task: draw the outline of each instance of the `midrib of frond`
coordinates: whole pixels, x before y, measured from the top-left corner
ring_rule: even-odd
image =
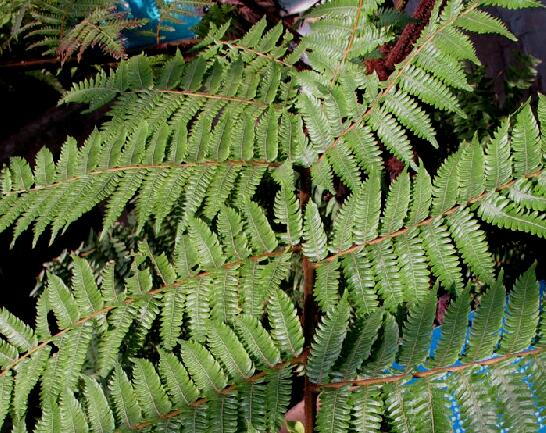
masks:
[[[171,284],[165,284],[158,288],[150,290],[138,296],[129,296],[124,299],[121,304],[108,305],[91,312],[75,321],[71,327],[64,328],[55,334],[37,343],[38,344],[22,354],[10,364],[0,371],[0,377],[5,376],[10,371],[16,368],[19,364],[44,347],[56,341],[69,332],[75,329],[83,326],[87,323],[99,317],[104,316],[114,309],[136,303],[142,300],[146,300],[150,297],[159,297],[169,290],[176,289],[191,281],[207,277],[214,273],[214,271],[203,271],[194,275],[181,279],[175,281]],[[246,261],[253,261],[257,262],[265,258],[281,256],[289,252],[298,250],[297,246],[290,246],[286,247],[280,247],[274,251],[248,257],[243,260],[237,260],[223,264],[220,269],[228,270],[236,267]],[[297,352],[294,348],[293,353]]]
[[[341,388],[347,386],[354,387],[351,389],[357,389],[361,387],[367,387],[384,384],[400,382],[405,380],[418,379],[422,379],[440,376],[447,373],[458,373],[472,368],[492,366],[503,362],[521,358],[534,357],[546,353],[546,347],[541,346],[537,348],[525,350],[520,352],[509,353],[491,358],[453,365],[437,367],[422,371],[418,371],[387,375],[376,377],[369,377],[362,379],[345,380],[336,382],[317,384],[313,385],[314,389],[318,390],[326,388]]]
[[[29,189],[13,190],[2,194],[2,197],[14,196],[23,193],[30,193],[36,191],[48,190],[58,188],[79,181],[106,174],[122,173],[127,172],[144,172],[158,170],[182,170],[194,167],[214,167],[226,165],[233,166],[242,166],[271,167],[271,168],[280,166],[282,162],[274,162],[262,160],[204,160],[206,161],[189,162],[180,164],[168,162],[157,164],[135,164],[102,168],[90,171],[84,174],[68,177],[60,181],[44,185],[36,185]]]
[[[371,240],[361,243],[355,243],[350,247],[331,254],[321,261],[315,263],[312,265],[316,268],[333,261],[337,258],[360,252],[364,247],[375,245],[383,242],[403,235],[412,229],[432,224],[436,219],[448,216],[469,205],[475,204],[489,197],[493,194],[507,189],[511,187],[516,183],[518,179],[514,178],[499,186],[495,191],[485,191],[476,196],[470,198],[465,202],[454,206],[437,215],[428,217],[414,224],[406,226],[396,231],[381,235]],[[545,170],[541,169],[527,175],[526,178],[530,179],[540,176]],[[527,219],[520,218],[519,221],[531,224]],[[516,216],[511,214],[510,217],[516,219]]]
[[[291,366],[304,364],[307,357],[307,353],[304,353],[287,360],[276,364],[268,369],[257,373],[244,380],[242,383],[247,383],[251,384],[259,381],[265,377],[268,373],[281,370],[286,367]],[[136,424],[126,426],[122,429],[116,429],[114,433],[124,433],[128,430],[139,431],[148,428],[158,421],[163,421],[177,417],[183,414],[184,409],[176,409],[166,413],[160,415],[160,416],[141,421]],[[217,392],[218,396],[226,396],[231,394],[238,389],[238,384],[234,383]],[[209,398],[201,398],[188,405],[189,408],[195,409],[207,404],[210,400]]]
[[[325,156],[328,150],[336,146],[342,138],[365,121],[379,105],[383,98],[392,92],[395,88],[399,80],[405,73],[407,69],[418,54],[425,49],[432,40],[439,34],[446,29],[453,26],[456,20],[479,7],[480,3],[474,0],[463,12],[448,20],[428,35],[424,41],[418,47],[413,49],[403,61],[399,65],[399,66],[388,79],[386,87],[373,99],[368,108],[358,119],[352,122],[333,140],[331,144],[324,148],[323,152],[317,162],[320,162]]]
[[[431,387],[430,382],[426,382],[426,390],[427,402],[427,406],[431,408],[433,407],[433,395]],[[430,423],[431,431],[432,433],[436,433],[436,427],[435,418],[434,416],[430,416]]]
[[[238,50],[266,59],[270,61],[291,69],[296,70],[294,66],[286,62],[281,59],[266,53],[256,50],[252,48],[243,46],[231,41],[215,40],[212,42],[220,46],[226,46],[230,48]]]
[[[349,56],[349,55],[354,43],[360,22],[361,17],[364,4],[364,0],[359,0],[359,2],[356,9],[355,16],[349,37],[341,58],[332,76],[330,82],[331,86],[337,79],[337,78]]]
[[[155,92],[162,94],[172,94],[191,97],[217,100],[231,102],[235,102],[239,104],[251,105],[263,108],[273,107],[278,110],[282,109],[281,104],[268,104],[258,100],[234,96],[229,96],[220,94],[216,94],[204,92],[183,90],[150,89],[143,89],[141,90],[131,90],[123,93],[140,93],[142,92],[146,93]]]

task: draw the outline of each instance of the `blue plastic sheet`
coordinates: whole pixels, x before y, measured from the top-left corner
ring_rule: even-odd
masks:
[[[155,0],[128,0],[122,4],[122,9],[127,10],[135,18],[144,18],[149,21],[145,26],[135,30],[128,31],[126,34],[129,48],[136,48],[150,45],[154,45],[156,42],[154,34],[160,19],[159,11],[157,6]],[[165,31],[161,33],[162,38],[160,42],[168,42],[195,37],[195,33],[190,29],[194,26],[202,19],[197,10],[194,15],[182,15],[178,17],[183,23],[161,23],[173,28],[173,31]],[[148,30],[153,34],[144,34]]]
[[[450,397],[451,407],[451,419],[454,433],[464,433],[465,431],[461,424],[460,413],[460,409],[453,395]],[[442,329],[441,326],[434,329],[432,336],[430,351],[430,354],[433,355],[440,338]],[[538,433],[546,433],[546,419],[539,417],[539,408],[537,408],[537,414],[540,425]],[[545,294],[546,286],[545,281],[540,281],[540,295],[542,299]],[[472,323],[474,312],[471,312],[469,316],[469,323]],[[525,367],[522,367],[520,371],[524,373]],[[498,429],[500,433],[504,432],[505,430]],[[529,385],[529,381],[525,380],[528,385]],[[467,335],[467,340],[468,338],[469,332]]]

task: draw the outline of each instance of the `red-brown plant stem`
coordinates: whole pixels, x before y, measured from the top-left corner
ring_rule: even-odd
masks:
[[[367,386],[378,385],[400,381],[404,379],[418,378],[425,378],[450,372],[455,373],[463,371],[474,367],[495,365],[514,358],[522,358],[540,355],[546,351],[546,347],[539,347],[537,348],[514,353],[509,353],[492,358],[464,363],[460,365],[455,365],[432,368],[428,370],[422,371],[406,372],[398,374],[354,380],[343,381],[323,384],[316,384],[312,385],[317,389],[328,388],[338,389],[349,385],[352,389],[356,389]]]
[[[303,328],[306,348],[310,347],[315,327],[317,311],[313,296],[314,280],[314,267],[312,262],[306,257],[302,255],[303,281],[303,293],[304,297],[303,316]],[[313,433],[317,407],[317,391],[306,375],[304,381],[304,425],[306,433]],[[302,210],[310,199],[312,185],[311,182],[310,169],[306,168],[300,172],[300,184],[299,199]]]
[[[392,71],[395,65],[399,63],[406,58],[413,48],[414,43],[416,42],[425,26],[430,18],[431,13],[435,3],[435,0],[421,0],[412,17],[419,22],[407,24],[404,29],[393,48],[389,52],[389,53],[385,60],[385,65],[386,69]]]
[[[367,69],[369,73],[376,72],[380,80],[386,81],[396,65],[402,62],[408,56],[426,24],[427,24],[435,4],[435,0],[421,0],[412,17],[418,22],[407,24],[393,47],[385,46],[379,48],[384,58],[376,60],[370,60],[366,62]],[[404,4],[404,2],[399,3]]]
[[[306,351],[299,355],[293,358],[270,367],[270,370],[261,371],[246,379],[245,379],[243,383],[255,383],[267,376],[268,372],[272,370],[279,370],[289,366],[301,365],[306,359],[308,355]],[[127,427],[131,430],[141,430],[151,426],[155,420],[145,420]],[[183,411],[179,408],[158,417],[158,419],[167,420],[181,415]],[[237,390],[239,384],[232,384],[218,392],[218,396],[225,396],[230,394]],[[188,406],[195,409],[209,402],[209,398],[203,397],[189,404]],[[116,433],[122,433],[122,430],[116,430]]]

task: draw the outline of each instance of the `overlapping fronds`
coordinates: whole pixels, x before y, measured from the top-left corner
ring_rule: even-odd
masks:
[[[89,48],[97,46],[105,53],[117,59],[126,57],[124,43],[122,36],[122,31],[128,29],[140,27],[142,24],[142,20],[133,20],[127,19],[122,13],[115,13],[109,8],[105,8],[94,10],[80,22],[66,32],[60,40],[57,50],[58,56],[63,60],[67,59],[77,52],[77,57],[80,61],[84,52]]]
[[[28,12],[31,16],[29,21],[19,31],[32,41],[30,48],[38,48],[46,55],[57,55],[63,60],[78,52],[78,60],[89,47],[98,46],[104,53],[119,59],[125,56],[124,38],[121,30],[134,28],[143,25],[143,20],[130,19],[123,13],[117,11],[118,4],[111,0],[88,0],[84,1],[68,0],[37,0],[21,7],[21,14]]]
[[[113,432],[119,428],[140,430],[152,425],[172,428],[200,419],[226,423],[224,429],[230,432],[251,425],[260,430],[273,431],[279,426],[290,399],[291,368],[298,360],[302,350],[302,332],[293,303],[272,281],[270,272],[284,256],[280,256],[267,263],[246,262],[237,266],[182,276],[163,256],[137,255],[132,274],[121,293],[112,284],[112,266],[106,269],[98,286],[87,262],[76,257],[71,287],[55,275],[50,275],[47,287],[38,300],[37,322],[35,330],[5,310],[0,311],[1,353],[1,421],[8,415],[14,425],[23,425],[28,408],[29,393],[37,386],[40,390],[42,416],[37,425],[47,431],[59,418],[64,431],[92,431]],[[163,282],[160,286],[153,286],[151,269],[141,266],[150,259]],[[154,363],[138,354],[145,350],[153,350],[158,361]],[[159,334],[157,346],[146,349],[151,333]],[[258,266],[251,281],[244,275],[248,266]],[[47,317],[51,313],[58,329],[50,329]],[[150,254],[144,244],[141,251]],[[236,415],[242,409],[241,419]]]
[[[325,308],[337,301],[341,288],[347,288],[356,310],[365,316],[382,305],[393,312],[404,303],[413,303],[423,298],[429,290],[432,275],[446,288],[461,293],[464,285],[462,264],[483,282],[490,283],[494,280],[494,263],[479,219],[498,226],[546,237],[546,226],[542,140],[539,136],[539,127],[527,103],[512,121],[508,119],[489,142],[466,144],[444,161],[433,179],[422,165],[413,178],[405,171],[392,183],[382,206],[380,184],[373,176],[364,181],[345,201],[334,219],[331,239],[311,253],[304,248],[304,254],[316,261],[317,277],[314,293],[320,305]],[[321,224],[305,219],[304,232],[313,230],[315,239],[327,239]]]
[[[411,310],[408,318],[401,329],[402,339],[400,346],[397,339],[382,338],[380,346],[391,345],[381,350],[392,353],[395,357],[385,357],[381,366],[367,348],[374,344],[375,332],[357,322],[348,328],[350,337],[336,333],[326,340],[326,330],[334,331],[334,318],[343,317],[343,321],[349,320],[343,300],[333,308],[323,322],[310,354],[313,364],[308,363],[312,379],[319,383],[321,405],[318,420],[319,431],[337,432],[354,431],[378,432],[386,422],[392,431],[401,432],[453,431],[453,421],[448,415],[451,407],[456,406],[460,423],[466,431],[476,432],[521,431],[537,431],[544,408],[543,396],[545,348],[541,343],[536,347],[530,346],[539,343],[539,289],[533,266],[516,281],[508,297],[500,279],[487,290],[474,314],[468,334],[470,302],[467,292],[462,293],[448,308],[445,323],[440,327],[439,345],[429,353],[433,321],[436,308],[434,293]],[[369,326],[382,328],[381,334],[386,337],[393,322],[389,313],[382,312]],[[353,359],[352,354],[355,347],[359,347],[361,358],[353,368],[347,369],[347,359]],[[326,367],[318,376],[314,367],[319,362]],[[343,345],[344,351],[333,350],[333,343],[337,347]]]
[[[68,138],[56,160],[48,149],[39,150],[34,166],[16,157],[1,171],[0,232],[13,226],[13,239],[32,227],[35,242],[49,228],[52,240],[93,207],[103,205],[105,234],[126,211],[134,216],[137,234],[151,222],[158,233],[168,227],[173,236],[173,251],[157,251],[145,241],[137,246],[128,277],[120,284],[110,263],[98,278],[87,261],[74,257],[72,282],[49,273],[47,286],[38,298],[34,329],[4,310],[0,310],[0,421],[23,433],[32,416],[36,432],[190,431],[277,432],[289,405],[294,373],[305,374],[305,392],[320,392],[320,409],[316,422],[319,432],[376,431],[430,432],[451,430],[445,407],[450,399],[456,401],[465,431],[533,431],[538,422],[535,408],[544,409],[544,347],[546,330],[534,267],[517,280],[508,297],[488,246],[482,222],[546,238],[546,176],[543,171],[545,154],[546,100],[540,96],[536,118],[529,101],[488,139],[463,144],[434,169],[420,161],[411,143],[413,135],[438,146],[429,115],[431,108],[463,114],[453,89],[469,90],[462,61],[478,61],[466,32],[490,32],[513,38],[502,23],[479,9],[480,2],[439,1],[416,43],[383,83],[362,65],[395,36],[393,27],[380,24],[380,1],[334,0],[310,10],[310,32],[299,41],[280,24],[270,27],[264,18],[237,41],[224,38],[229,25],[213,26],[190,56],[135,56],[72,87],[62,101],[88,104],[91,110],[110,104],[109,119],[81,145]],[[439,290],[450,292],[451,302],[444,319],[439,345],[429,353]],[[52,1],[36,15],[52,22],[51,38],[41,42],[49,48],[64,30]],[[397,157],[406,167],[386,183],[383,149]],[[487,286],[467,330],[471,300],[468,282]],[[501,0],[487,5],[532,6],[532,1]],[[86,41],[65,45],[67,53],[97,42]],[[95,6],[84,14],[79,1],[73,13],[101,17]],[[40,398],[31,415],[28,401]],[[85,33],[84,23],[72,31]]]
[[[396,65],[393,72],[385,83],[380,83],[375,75],[363,76],[360,63],[376,49],[390,41],[392,36],[384,29],[377,27],[375,16],[380,2],[355,0],[335,0],[317,7],[310,12],[312,18],[311,31],[303,40],[307,61],[312,70],[298,76],[303,91],[299,97],[299,108],[305,120],[312,146],[320,155],[321,173],[334,171],[353,191],[357,185],[359,164],[366,172],[378,168],[378,140],[394,155],[408,166],[417,167],[411,144],[411,134],[429,141],[434,147],[438,146],[430,119],[423,104],[432,105],[435,109],[451,111],[465,117],[459,105],[453,89],[472,91],[467,81],[462,61],[478,62],[472,43],[464,32],[495,33],[513,39],[512,35],[501,22],[479,9],[480,2],[449,1],[441,10],[438,2],[427,25],[411,51],[401,63]]]

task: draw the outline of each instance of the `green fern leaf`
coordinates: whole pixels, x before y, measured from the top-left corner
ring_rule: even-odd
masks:
[[[528,270],[517,279],[510,293],[507,316],[505,320],[504,328],[505,332],[500,343],[500,351],[504,353],[510,353],[517,352],[527,349],[535,336],[539,315],[539,286],[535,274],[535,265],[532,265]]]
[[[30,393],[40,378],[46,367],[51,349],[49,346],[45,346],[45,347],[37,351],[29,358],[22,363],[18,368],[13,389],[13,395],[12,408],[16,418],[23,418],[26,412],[28,404],[27,401]]]
[[[141,359],[134,359],[133,376],[134,389],[140,406],[143,410],[144,414],[149,417],[158,417],[169,412],[171,405],[166,393],[161,384],[160,379],[154,367],[149,360]]]
[[[433,106],[437,109],[451,111],[456,113],[463,117],[464,115],[460,108],[456,98],[453,94],[444,84],[421,69],[413,66],[410,66],[405,69],[405,73],[400,77],[400,86],[403,91],[420,99],[424,102]]]
[[[217,361],[213,357],[207,349],[198,343],[191,341],[184,341],[180,343],[181,347],[181,354],[187,369],[198,388],[206,395],[210,395],[215,392],[220,392],[227,386],[227,377]]]
[[[482,146],[475,142],[463,149],[457,168],[458,172],[457,174],[459,181],[459,196],[462,201],[467,201],[472,198],[477,197],[482,194],[485,188],[485,159]]]
[[[251,432],[255,431],[259,432],[265,430],[265,421],[266,407],[265,402],[266,384],[262,383],[251,383],[247,384],[242,384],[238,387],[240,399],[240,405],[241,417],[245,422],[247,426],[247,431]]]
[[[381,171],[383,167],[383,162],[380,149],[369,127],[365,127],[348,131],[343,138],[344,142],[348,145],[352,153],[355,157],[360,167],[369,174],[377,173]]]
[[[369,359],[365,361],[362,371],[366,374],[371,375],[384,373],[385,369],[389,369],[396,358],[399,347],[399,329],[395,318],[390,313],[386,313],[384,319],[384,325],[382,331],[379,335],[379,343],[377,348]]]
[[[195,341],[200,342],[204,342],[206,335],[207,327],[207,322],[210,316],[211,300],[211,279],[208,277],[203,277],[196,280],[189,280],[185,287],[186,293],[186,299],[185,310],[189,317],[189,328],[190,334]]]
[[[0,331],[10,343],[17,347],[21,351],[27,351],[38,344],[36,336],[31,328],[4,308],[0,309]]]
[[[160,350],[160,358],[159,371],[162,378],[165,383],[168,394],[176,407],[182,407],[196,401],[199,395],[199,391],[190,379],[186,370],[174,354]]]
[[[4,423],[6,417],[10,408],[13,386],[13,378],[9,372],[5,375],[0,377],[0,427],[2,427]]]
[[[400,278],[403,290],[403,296],[405,301],[410,304],[420,301],[428,293],[430,275],[427,264],[426,254],[421,241],[418,236],[418,229],[414,227],[395,239],[394,248],[395,255],[398,257],[398,262],[400,266]]]
[[[211,352],[216,359],[220,360],[225,368],[235,380],[240,381],[248,378],[253,374],[254,370],[253,364],[244,347],[235,334],[228,326],[220,322],[210,322],[208,329],[208,344]]]
[[[342,362],[338,370],[341,372],[344,378],[351,379],[360,368],[362,364],[370,355],[372,350],[372,346],[377,339],[379,330],[383,322],[384,311],[378,310],[364,318],[358,318],[355,324],[350,331],[345,341],[341,357]]]
[[[337,259],[326,263],[317,268],[316,273],[316,277],[313,295],[321,310],[326,311],[331,305],[335,305],[339,300],[339,281],[340,277],[339,268],[339,261]]]
[[[343,206],[335,216],[333,231],[333,237],[330,249],[334,251],[342,251],[348,248],[350,248],[353,243],[353,229],[358,203],[359,194],[352,193],[344,202]]]
[[[368,259],[366,251],[358,253],[350,254],[342,259],[343,274],[345,278],[348,287],[349,297],[355,307],[357,316],[363,317],[371,313],[376,310],[379,303],[377,295],[374,289],[375,285],[372,269],[372,265]],[[320,269],[316,272],[321,272]]]
[[[198,254],[200,265],[206,268],[215,267],[219,267],[223,265],[225,261],[219,242],[215,233],[212,232],[202,220],[193,217],[189,222],[189,226],[188,230],[191,244]]]
[[[455,25],[463,29],[480,34],[489,33],[497,34],[505,37],[515,42],[517,39],[506,27],[500,20],[483,11],[477,10],[474,9],[460,15],[458,19],[455,21]]]
[[[370,119],[370,127],[377,132],[378,137],[392,153],[395,156],[404,162],[407,166],[411,166],[414,170],[417,168],[413,160],[413,155],[411,146],[408,138],[404,130],[392,116],[383,110],[373,110]]]
[[[243,210],[246,221],[246,227],[249,233],[250,241],[254,248],[258,253],[269,252],[273,250],[277,247],[278,243],[275,237],[275,234],[268,221],[263,209],[258,205],[251,201],[247,201],[244,205]]]
[[[381,430],[381,425],[384,408],[383,402],[381,396],[381,388],[378,386],[367,386],[352,392],[350,398],[352,409],[352,414],[351,427],[355,432],[362,433],[379,433]]]
[[[386,385],[383,390],[386,395],[385,405],[387,414],[390,420],[390,425],[395,432],[400,433],[410,433],[414,431],[413,426],[413,417],[410,419],[410,413],[412,413],[409,400],[410,398],[409,394],[401,384]]]
[[[101,295],[97,286],[93,272],[89,263],[85,260],[75,256],[72,257],[74,266],[72,282],[72,286],[79,311],[83,314],[86,314],[103,309],[104,304]]]
[[[508,190],[507,195],[512,201],[525,208],[542,212],[546,210],[546,198],[542,193],[541,181],[540,178],[535,191],[535,185],[530,181],[524,178],[521,178]],[[537,192],[542,195],[536,194]]]
[[[468,315],[470,311],[470,304],[469,291],[466,290],[458,296],[456,300],[451,303],[446,312],[441,329],[441,336],[434,354],[434,358],[431,364],[434,366],[445,366],[453,364],[459,357],[460,352],[465,339],[468,326]]]
[[[369,250],[373,265],[376,284],[376,289],[384,301],[384,305],[388,310],[393,311],[403,302],[403,290],[400,278],[400,273],[399,266],[393,251],[392,240],[386,239]]]
[[[402,227],[407,213],[410,200],[410,180],[408,172],[402,172],[394,182],[390,185],[381,226],[381,234],[383,235],[395,232]]]
[[[161,326],[160,333],[162,346],[167,349],[172,349],[177,343],[177,339],[180,335],[180,331],[183,319],[184,298],[184,294],[181,289],[177,289],[166,292],[162,298],[161,321]]]
[[[413,132],[419,137],[428,140],[435,148],[439,147],[435,137],[435,131],[431,125],[431,121],[429,117],[409,95],[398,90],[387,94],[384,101],[384,105],[387,111],[395,115],[398,120],[407,128]]]
[[[369,177],[362,185],[360,190],[357,193],[357,206],[355,218],[354,233],[354,239],[356,244],[362,244],[377,237],[381,207],[381,185],[379,176],[376,174]]]
[[[413,181],[412,185],[411,202],[409,218],[409,224],[414,225],[425,219],[429,216],[429,211],[432,199],[432,193],[431,178],[430,176],[422,164],[421,164],[417,170],[417,174]]]
[[[360,173],[357,165],[348,147],[343,143],[341,143],[336,146],[329,149],[327,155],[328,161],[331,165],[334,171],[352,191],[356,190],[359,186],[361,182],[360,179]]]
[[[245,347],[251,356],[264,367],[272,367],[280,362],[280,353],[273,341],[258,319],[249,315],[240,315],[235,318],[232,324]]]
[[[494,278],[494,261],[487,244],[485,232],[482,231],[479,225],[466,208],[460,208],[457,212],[451,215],[446,218],[451,235],[459,252],[472,271],[487,284],[493,283]]]
[[[509,9],[515,9],[537,7],[541,7],[541,3],[534,0],[485,0],[481,3],[487,6],[496,6]]]
[[[286,367],[279,370],[275,370],[267,375],[266,396],[265,406],[266,408],[266,431],[278,431],[284,419],[290,403],[292,388],[291,367]]]
[[[494,137],[488,145],[486,149],[485,163],[486,177],[486,188],[490,189],[494,189],[506,183],[512,177],[512,164],[510,152],[510,139],[508,133],[509,121],[507,118],[495,132]]]
[[[437,218],[430,224],[421,227],[421,238],[434,273],[445,287],[453,288],[458,292],[463,288],[461,270],[459,260],[456,255],[456,251],[452,243],[447,230],[442,223],[442,220]]]
[[[94,379],[88,377],[84,377],[85,387],[84,393],[86,402],[86,407],[87,415],[92,432],[93,431],[108,433],[112,433],[115,427],[114,418],[107,400],[101,387]]]
[[[226,396],[221,396],[218,398],[211,401],[208,408],[208,414],[211,420],[214,420],[215,429],[228,432],[237,430],[238,424],[238,404],[237,397],[232,395],[228,395]]]
[[[74,298],[67,287],[64,283],[61,278],[53,274],[48,274],[48,285],[47,289],[49,304],[55,315],[59,328],[65,328],[69,327],[78,320],[80,316],[77,305]]]
[[[326,315],[318,326],[318,329],[314,336],[310,354],[307,364],[307,374],[310,380],[315,383],[321,383],[328,378],[330,371],[334,364],[341,350],[343,341],[346,335],[351,309],[346,295],[341,298],[338,304],[327,311]]]
[[[60,424],[63,432],[72,433],[87,433],[89,429],[85,415],[79,403],[71,392],[65,391],[62,396],[60,404]]]
[[[287,294],[281,290],[277,289],[272,291],[269,301],[267,309],[271,333],[281,352],[292,356],[296,356],[300,354],[303,348],[304,339],[303,338],[303,332],[294,307]]]
[[[511,430],[519,429],[531,432],[540,429],[534,412],[536,411],[531,390],[524,380],[524,375],[512,364],[504,362],[494,366],[491,370],[490,375],[490,386],[498,393],[499,399],[499,404],[502,408],[504,415],[501,422],[502,427]]]
[[[287,229],[287,233],[282,238],[291,245],[296,245],[300,240],[302,233],[303,225],[301,211],[299,205],[299,201],[295,196],[292,190],[284,186],[276,193],[274,204],[274,213],[278,223],[286,225]]]
[[[350,420],[350,411],[349,398],[350,394],[348,388],[344,387],[339,389],[328,389],[321,392],[319,397],[321,402],[320,409],[317,416],[316,426],[319,433],[343,433],[348,431]]]
[[[115,366],[122,343],[134,319],[134,310],[127,308],[121,308],[113,311],[111,319],[110,318],[111,323],[115,323],[114,327],[110,329],[103,334],[99,343],[98,356],[97,362],[100,376],[105,377],[110,373],[111,369]]]
[[[406,369],[411,370],[424,361],[428,353],[432,332],[432,326],[435,318],[436,310],[436,290],[431,290],[421,302],[417,303],[410,307],[408,318],[404,325],[403,332],[403,338],[399,356],[399,363],[405,366]]]
[[[524,231],[543,238],[546,237],[546,221],[543,215],[535,211],[527,212],[523,211],[518,207],[513,204],[506,198],[495,194],[494,193],[480,203],[479,210],[479,214],[482,219],[488,222],[496,225],[502,228],[508,228],[514,231]]]
[[[140,421],[142,416],[142,411],[139,405],[135,391],[126,374],[119,365],[117,365],[109,385],[109,389],[112,397],[117,418],[123,425],[128,426],[134,425]]]
[[[303,229],[303,235],[304,241],[303,248],[303,252],[305,256],[312,260],[317,261],[324,259],[327,255],[327,240],[323,224],[317,206],[314,202],[311,201],[307,203],[305,211],[305,217]]]
[[[492,351],[496,345],[499,338],[498,331],[500,327],[502,319],[505,300],[505,291],[502,282],[502,271],[498,279],[489,289],[486,294],[482,297],[479,309],[476,311],[471,330],[467,349],[465,353],[465,358],[469,360],[479,360],[491,355]]]
[[[513,157],[514,176],[519,178],[535,171],[542,166],[542,151],[539,139],[539,129],[531,110],[530,104],[526,103],[516,117],[516,121],[512,133],[512,147],[514,152]]]
[[[439,215],[451,208],[457,203],[459,182],[458,172],[457,169],[460,158],[460,153],[456,153],[449,156],[438,170],[438,173],[434,180],[432,193],[433,197],[432,206],[432,215]]]

